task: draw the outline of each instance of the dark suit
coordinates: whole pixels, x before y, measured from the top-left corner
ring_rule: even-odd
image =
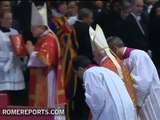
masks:
[[[82,55],[87,56],[92,62],[93,58],[92,48],[91,46],[89,32],[89,26],[81,22],[77,21],[76,22],[74,25],[75,30],[77,35],[77,39],[79,46],[78,52],[77,50],[78,55]]]
[[[123,41],[125,45],[125,46],[139,49],[147,51],[148,49],[147,30],[148,30],[146,21],[143,16],[142,18],[141,16],[141,21],[139,21],[139,23],[141,26],[143,30],[143,33],[139,26],[136,20],[132,14],[129,15],[125,20],[121,18],[118,14],[111,12],[109,19],[110,19],[110,27],[108,28],[109,30],[109,36],[116,36],[120,37]]]
[[[109,22],[108,26],[106,26],[108,30],[108,34],[107,37],[112,36],[117,36],[121,38],[126,45],[127,42],[126,37],[127,39],[126,30],[125,20],[121,19],[121,18],[118,14],[113,12],[114,11],[111,11],[108,20],[109,18]]]
[[[142,20],[143,18],[141,17],[141,21],[139,21],[139,26],[138,24],[135,17],[131,14],[127,17],[126,22],[126,37],[127,43],[126,41],[126,46],[135,48],[147,51],[148,49],[147,31],[147,23],[146,23]],[[142,31],[140,28],[141,25]]]
[[[160,17],[158,20],[154,15],[152,18],[152,15],[150,19],[149,32],[149,41],[150,49],[151,49],[153,53],[153,57],[152,58],[155,64],[158,69],[158,70],[160,74],[160,45],[159,47],[160,43],[159,45],[160,41]]]
[[[107,32],[108,28],[108,22],[109,18],[108,20],[109,14],[109,9],[105,8],[101,8],[93,7],[92,9],[93,13],[93,17],[94,21],[92,25],[92,26],[95,30],[96,24],[99,24],[102,29],[104,33],[104,34],[108,34],[108,30]]]

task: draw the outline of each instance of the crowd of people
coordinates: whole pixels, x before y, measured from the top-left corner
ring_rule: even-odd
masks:
[[[145,120],[158,120],[160,117],[160,81],[158,73],[160,69],[160,60],[159,55],[160,49],[158,45],[160,38],[160,1],[152,0],[135,0],[79,1],[41,1],[33,0],[19,1],[0,1],[0,94],[7,94],[9,99],[9,104],[14,105],[38,107],[55,108],[60,107],[65,109],[65,116],[54,116],[54,119],[67,120]],[[11,36],[22,34],[28,54],[23,56],[17,55],[11,42]]]

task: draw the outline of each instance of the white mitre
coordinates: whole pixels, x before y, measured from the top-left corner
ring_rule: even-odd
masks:
[[[91,40],[91,44],[93,53],[98,53],[102,51],[103,50],[109,50],[109,49],[106,39],[102,30],[99,25],[96,25],[96,29],[95,32],[91,26],[89,29],[89,33]]]
[[[92,41],[95,41],[95,46],[96,44],[95,48],[97,52],[100,52],[104,50],[108,50],[109,52],[109,47],[106,40],[105,36],[100,26],[97,24],[96,27],[94,40]]]
[[[34,3],[32,3],[32,7],[31,18],[31,26],[38,26],[43,25],[48,26],[47,13],[47,7],[45,2],[44,5],[39,9],[37,9]]]
[[[91,44],[92,49],[93,53],[97,50],[95,49],[96,47],[95,40],[94,42],[95,33],[94,29],[90,26],[89,28],[89,32]]]
[[[111,54],[107,41],[103,32],[100,26],[98,25],[96,25],[96,30],[94,31],[92,27],[89,28],[89,32],[91,40],[92,49],[93,53],[98,53],[102,51],[106,51],[105,52],[107,55],[112,61],[116,67],[119,75],[123,80],[123,76],[121,68],[115,57]]]

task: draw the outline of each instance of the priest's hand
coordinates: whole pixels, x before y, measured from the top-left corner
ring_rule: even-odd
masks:
[[[28,53],[31,54],[35,49],[35,48],[31,41],[27,41],[26,46]]]

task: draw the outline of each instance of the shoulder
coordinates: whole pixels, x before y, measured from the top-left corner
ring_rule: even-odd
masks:
[[[84,28],[88,26],[83,23],[79,21],[77,21],[76,20],[75,25],[81,28]]]
[[[0,30],[0,34],[3,34],[3,31]]]
[[[57,41],[57,36],[54,34],[49,32],[49,33],[42,38],[44,43],[45,42],[52,44],[53,42],[55,44],[58,40]]]
[[[83,76],[83,80],[86,82],[89,82],[91,80],[87,80],[90,78],[91,79],[98,79],[96,78],[101,79],[102,75],[101,76],[102,70],[101,68],[103,67],[92,67],[88,69],[84,72]]]
[[[131,57],[138,58],[149,58],[148,54],[145,52],[146,51],[135,49],[137,50],[133,50],[131,53]]]
[[[85,74],[93,74],[97,75],[102,73],[105,72],[113,72],[108,69],[104,67],[94,66],[96,67],[92,67],[85,71]]]
[[[146,55],[147,53],[145,51],[137,49],[136,49],[132,51],[131,54],[132,55]]]
[[[11,34],[18,34],[18,31],[16,29],[10,28],[11,32]]]
[[[48,38],[53,39],[58,39],[56,35],[52,32],[49,32],[47,36]]]
[[[95,67],[97,66],[93,67],[92,67],[88,69],[84,72],[84,75],[90,74],[94,74],[99,71],[97,70],[100,70],[100,67]]]

